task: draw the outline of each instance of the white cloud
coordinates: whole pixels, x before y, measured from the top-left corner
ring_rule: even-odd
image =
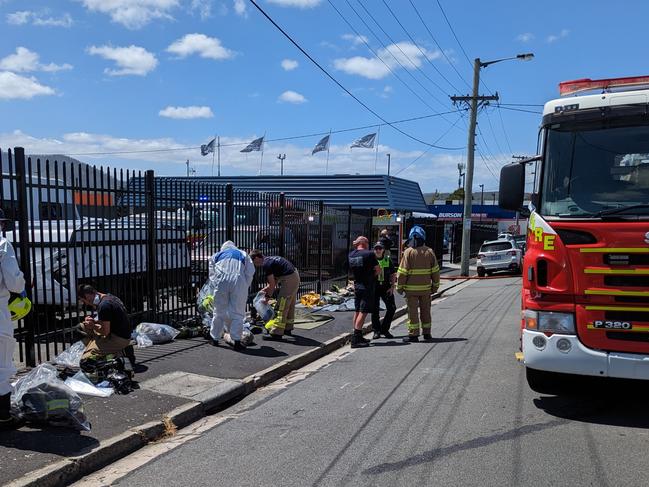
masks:
[[[393,90],[392,86],[388,85],[386,85],[379,96],[382,98],[388,98],[389,96],[393,91]]]
[[[318,6],[321,2],[321,0],[267,0],[269,3],[284,7],[294,7],[302,9],[311,8]]]
[[[390,74],[390,69],[394,70],[398,68],[402,65],[408,69],[414,69],[423,65],[424,55],[432,61],[441,57],[441,52],[437,51],[431,51],[410,42],[403,41],[396,44],[392,44],[377,51],[378,57],[370,57],[356,56],[349,58],[340,58],[334,60],[334,67],[339,70],[349,74],[359,75],[369,79],[381,79]]]
[[[290,59],[285,59],[281,61],[281,66],[285,71],[289,71],[293,70],[297,68],[299,64],[298,61]]]
[[[182,59],[193,54],[197,54],[201,57],[205,58],[219,60],[234,58],[235,52],[224,47],[219,39],[210,37],[203,34],[194,33],[188,34],[172,43],[166,50],[171,53],[176,55]]]
[[[43,95],[55,95],[54,89],[41,84],[33,77],[24,77],[8,71],[0,71],[0,99],[6,100],[13,99],[30,99],[36,96]]]
[[[112,76],[134,75],[143,76],[154,70],[158,63],[156,56],[141,47],[132,45],[127,47],[96,46],[92,46],[87,49],[87,52],[92,55],[98,55],[108,60],[114,61],[119,69],[110,69],[106,68],[104,72]]]
[[[18,11],[16,12],[7,14],[6,19],[7,23],[14,25],[22,25],[27,24],[32,14],[32,11]]]
[[[198,11],[201,18],[203,20],[210,18],[212,15],[212,0],[191,0],[191,11]]]
[[[234,0],[234,9],[237,15],[245,17],[247,17],[246,2],[246,0]]]
[[[186,171],[185,160],[190,159],[197,170],[197,175],[210,175],[212,159],[199,157],[198,145],[210,140],[212,135],[206,133],[193,140],[177,140],[171,137],[149,138],[130,138],[117,135],[81,132],[69,133],[41,138],[17,130],[9,133],[0,133],[0,147],[23,146],[28,154],[69,154],[78,159],[90,162],[105,162],[108,156],[111,161],[111,167],[141,170],[155,168],[157,175],[184,175]],[[384,144],[379,145],[378,173],[385,173],[387,168],[385,153],[391,153],[392,174],[418,182],[424,192],[431,192],[437,189],[441,192],[452,191],[457,188],[457,162],[466,162],[465,154],[426,154],[410,167],[400,172],[421,154],[421,150],[404,150]],[[349,146],[354,138],[365,133],[353,134],[334,134],[329,156],[329,174],[373,174],[375,165],[375,150],[349,150]],[[285,153],[284,169],[286,174],[325,174],[326,154],[311,155],[311,150],[321,136],[315,136],[297,145],[292,142],[267,142],[264,147],[267,154]],[[222,175],[256,175],[259,168],[259,153],[246,154],[238,152],[252,140],[263,135],[251,133],[233,136],[221,136]],[[485,190],[497,187],[497,182],[480,161],[476,161],[474,177],[474,187],[481,183],[485,183]],[[279,161],[273,157],[265,157],[262,174],[279,174]],[[73,154],[93,152],[119,152],[133,150],[132,154],[79,156]],[[510,160],[509,154],[495,157],[503,162]],[[181,149],[192,145],[193,149],[166,152],[165,149]],[[491,161],[492,169],[497,176],[500,167]],[[148,153],[135,152],[143,150],[160,151]],[[276,136],[288,135],[283,133]]]
[[[529,42],[535,38],[534,34],[530,33],[531,32],[528,32],[520,34],[515,38],[519,41],[525,43]]]
[[[70,28],[73,24],[73,19],[69,13],[65,13],[59,17],[54,17],[48,16],[49,10],[45,9],[39,12],[31,11],[19,11],[7,14],[6,17],[7,23],[14,25],[24,25],[31,22],[31,24],[36,26],[59,27]]]
[[[307,102],[307,99],[301,94],[291,90],[289,90],[284,92],[279,96],[278,101],[283,102],[295,104],[301,104]]]
[[[169,106],[159,111],[159,115],[163,117],[177,119],[187,119],[208,118],[212,118],[214,115],[210,107],[204,106],[196,106],[178,107]]]
[[[78,0],[90,11],[98,12],[109,15],[113,22],[121,24],[127,28],[132,29],[138,29],[146,25],[155,19],[172,19],[170,12],[179,5],[179,0]]]
[[[0,70],[16,72],[25,72],[38,71],[53,72],[72,69],[71,64],[56,65],[58,64],[50,63],[45,65],[40,63],[38,54],[24,47],[17,47],[15,53],[0,59]]]
[[[568,36],[570,32],[568,29],[563,29],[557,34],[552,34],[547,37],[546,40],[547,43],[554,43]]]
[[[368,42],[368,38],[367,37],[363,35],[347,34],[343,34],[341,37],[342,39],[350,42],[354,46],[358,46],[364,44]]]

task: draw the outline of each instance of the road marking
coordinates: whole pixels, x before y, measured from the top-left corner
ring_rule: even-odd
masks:
[[[365,382],[362,382],[360,383],[356,386],[353,387],[353,390],[355,390],[361,387],[364,383]]]
[[[360,408],[361,409],[363,409],[369,404],[365,403],[367,404],[363,404]]]
[[[349,382],[344,384],[340,387],[341,390],[345,388],[346,387],[352,383]]]

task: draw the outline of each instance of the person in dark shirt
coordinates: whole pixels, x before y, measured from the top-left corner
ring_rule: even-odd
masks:
[[[87,316],[81,326],[86,335],[83,341],[87,344],[81,360],[103,358],[109,355],[120,356],[127,356],[133,363],[132,350],[130,344],[131,335],[133,330],[125,307],[121,300],[115,296],[99,292],[90,285],[81,285],[78,291],[78,298],[83,304],[95,308],[96,314]],[[130,347],[131,350],[124,350]]]
[[[278,256],[264,256],[260,250],[253,250],[250,255],[255,266],[263,269],[268,283],[262,290],[268,298],[272,297],[276,288],[279,288],[277,299],[277,316],[264,325],[269,334],[265,338],[281,340],[283,335],[292,335],[294,324],[296,298],[300,283],[300,276],[294,265],[285,258]]]
[[[396,311],[394,292],[397,275],[396,274],[396,269],[389,255],[381,242],[377,242],[374,246],[374,252],[379,263],[380,271],[376,278],[377,279],[374,304],[372,311],[372,328],[374,332],[373,339],[378,339],[382,335],[388,338],[393,338],[390,332],[390,328],[392,320]],[[380,320],[380,300],[384,301],[386,308],[386,312],[382,322]]]
[[[374,304],[374,293],[376,277],[379,273],[380,269],[379,264],[373,251],[369,250],[369,242],[367,238],[363,236],[358,236],[353,243],[355,249],[350,252],[348,258],[349,266],[354,278],[355,306],[355,312],[353,320],[354,330],[351,344],[352,348],[364,347],[369,345],[369,341],[364,338],[362,332],[362,328],[366,317],[368,313],[372,312]]]

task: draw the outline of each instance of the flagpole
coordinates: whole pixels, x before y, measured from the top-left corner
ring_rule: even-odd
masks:
[[[212,148],[212,161],[211,174],[212,178],[214,175],[214,171],[215,155],[215,151],[213,145]],[[217,142],[216,141],[217,136],[215,134],[215,140],[213,141]]]
[[[263,174],[262,173],[263,163],[264,147],[266,132],[266,130],[262,139],[261,148],[260,167],[259,171],[259,175]]]
[[[377,170],[378,156],[379,145],[380,135],[380,131],[381,127],[379,124],[376,142],[375,162],[374,169],[374,174],[376,175]]]
[[[331,140],[330,138],[332,130],[330,129],[328,142],[327,145],[327,153],[326,164],[325,175],[328,175],[328,171],[329,155],[329,151]]]
[[[218,175],[220,178],[221,174],[221,163],[220,144],[220,136],[217,136],[217,142],[218,158],[217,156],[218,162]]]

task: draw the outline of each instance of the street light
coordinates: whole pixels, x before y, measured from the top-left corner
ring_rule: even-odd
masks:
[[[475,133],[477,121],[477,114],[479,103],[491,100],[498,100],[498,95],[488,96],[479,96],[478,91],[480,80],[480,69],[502,61],[513,60],[529,61],[534,58],[534,53],[524,53],[511,57],[503,58],[490,61],[483,61],[479,58],[474,59],[474,71],[472,92],[472,96],[468,97],[450,97],[454,101],[461,101],[470,102],[470,122],[468,134],[466,177],[464,191],[463,230],[461,253],[461,269],[460,274],[463,276],[469,276],[470,247],[472,202],[472,187],[474,167],[475,137]]]
[[[286,154],[280,154],[276,157],[280,160],[281,167],[280,165],[280,175],[283,176],[284,174],[284,161],[286,158]]]
[[[484,184],[479,184],[479,185],[481,189],[481,204],[480,217],[480,221],[482,221],[482,214],[484,210]]]

